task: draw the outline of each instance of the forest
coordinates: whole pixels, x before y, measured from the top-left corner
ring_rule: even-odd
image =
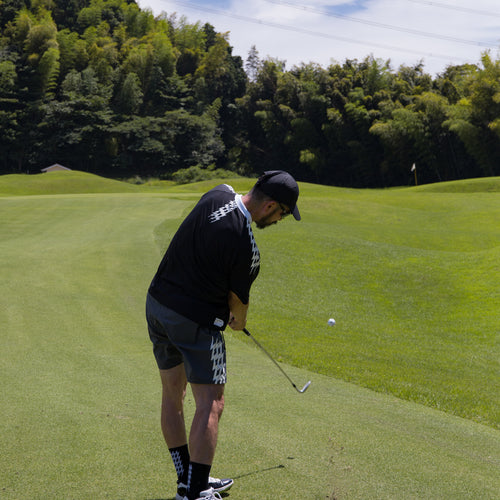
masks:
[[[242,175],[254,175],[269,169],[286,169],[301,181],[349,187],[385,187],[407,185],[415,181],[411,168],[416,165],[419,184],[468,178],[500,175],[500,60],[487,51],[476,64],[449,66],[435,78],[426,73],[422,63],[392,69],[391,63],[368,55],[362,60],[337,61],[325,68],[310,62],[287,69],[285,60],[258,57],[257,40],[245,59],[233,54],[228,33],[219,33],[209,23],[191,23],[174,12],[157,15],[129,0],[0,0],[0,173],[39,173],[41,169],[57,162],[70,168],[115,178],[152,177],[169,180],[175,172],[229,171]]]

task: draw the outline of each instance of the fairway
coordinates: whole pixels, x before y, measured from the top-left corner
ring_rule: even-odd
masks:
[[[313,380],[306,394],[297,394],[272,363],[241,333],[227,331],[229,383],[213,475],[236,478],[228,500],[293,498],[299,496],[317,499],[496,499],[500,490],[499,329],[500,196],[498,179],[481,188],[424,188],[360,191],[301,184],[301,222],[288,221],[254,234],[262,254],[262,270],[253,290],[248,329],[281,362],[297,385]],[[0,295],[2,404],[0,411],[2,450],[0,461],[0,499],[172,499],[175,495],[175,474],[159,428],[160,383],[146,330],[144,308],[146,289],[173,232],[203,191],[215,183],[159,188],[121,185],[79,174],[68,195],[66,182],[48,191],[43,183],[60,177],[30,179],[29,197],[20,187],[21,175],[16,181],[16,193],[0,179]],[[230,183],[242,193],[253,181],[242,179]],[[188,393],[187,412],[193,412],[193,399]],[[337,319],[334,328],[325,324],[330,317]]]

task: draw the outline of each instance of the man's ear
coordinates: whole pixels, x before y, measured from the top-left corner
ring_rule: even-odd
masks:
[[[276,207],[278,204],[277,202],[273,200],[268,200],[270,201],[265,202],[264,207],[265,214],[268,215],[275,211]]]

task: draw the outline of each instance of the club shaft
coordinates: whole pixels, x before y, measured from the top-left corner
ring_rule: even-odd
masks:
[[[245,327],[243,331],[246,335],[252,339],[255,343],[269,358],[277,367],[288,380],[292,385],[298,392],[303,392],[307,388],[310,383],[310,381],[302,390],[299,390],[295,384],[288,375],[282,368],[278,363],[269,353],[255,338]]]

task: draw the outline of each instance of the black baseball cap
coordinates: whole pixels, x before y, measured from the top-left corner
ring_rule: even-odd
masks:
[[[301,220],[301,217],[298,208],[296,204],[299,196],[299,188],[297,183],[293,177],[287,172],[280,170],[275,170],[266,172],[258,178],[256,185],[260,190],[274,200],[287,206],[297,221]]]

